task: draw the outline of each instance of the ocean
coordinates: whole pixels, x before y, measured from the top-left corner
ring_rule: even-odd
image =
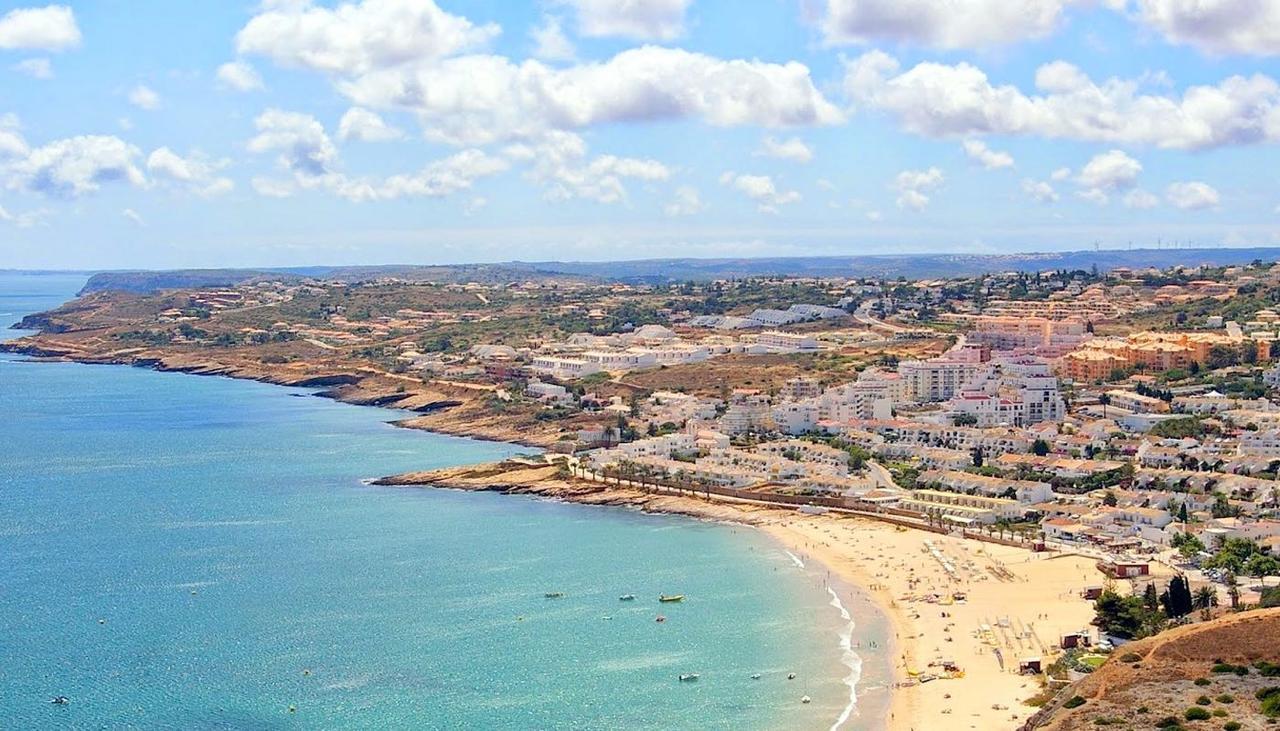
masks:
[[[877,728],[873,716],[850,702],[868,684],[849,637],[876,636],[874,617],[849,617],[822,578],[755,530],[673,517],[491,494],[367,486],[367,478],[405,471],[492,460],[523,448],[395,428],[398,412],[339,404],[299,389],[122,367],[37,362],[9,353],[0,356],[0,728],[284,729],[288,728],[557,729],[776,729]],[[0,273],[0,326],[71,298],[83,276]],[[684,593],[685,603],[658,605],[659,593]],[[682,673],[699,673],[698,682],[679,682]]]

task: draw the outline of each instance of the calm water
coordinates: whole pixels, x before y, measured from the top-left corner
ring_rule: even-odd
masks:
[[[0,728],[829,728],[847,706],[858,660],[841,651],[839,634],[848,630],[820,580],[754,531],[687,520],[485,494],[367,487],[360,479],[394,472],[495,459],[517,449],[389,427],[394,412],[347,406],[275,386],[117,367],[38,363],[0,353]],[[55,305],[75,292],[80,278],[0,275],[0,322]],[[660,592],[688,594],[684,605],[657,605]],[[844,729],[873,726],[855,712]],[[47,703],[53,694],[71,697],[68,707]],[[677,682],[684,672],[702,673],[698,683]],[[546,591],[565,591],[563,599],[544,599]]]

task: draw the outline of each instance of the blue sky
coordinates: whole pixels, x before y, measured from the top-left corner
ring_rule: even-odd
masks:
[[[1280,155],[1280,0],[472,0],[230,1],[110,0],[52,5],[0,0],[0,267],[166,267],[925,252],[986,252],[1166,245],[1280,245]]]

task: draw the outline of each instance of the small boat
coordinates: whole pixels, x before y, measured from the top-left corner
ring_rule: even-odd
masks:
[[[656,622],[661,623],[665,622],[666,621],[666,617],[662,615],[658,615],[655,620]]]
[[[679,682],[696,682],[700,677],[700,675],[696,673],[688,673],[679,675]]]
[[[804,695],[801,699],[802,704],[808,704],[812,701],[811,700],[810,696],[806,695]]]
[[[626,594],[619,597],[619,601],[634,601],[636,598],[634,594]]]
[[[555,592],[548,592],[544,594],[544,597],[548,599],[563,598],[566,593],[557,591]]]
[[[69,698],[65,696],[59,695],[60,696],[55,696],[50,699],[50,704],[63,705],[68,705],[70,702]]]
[[[750,679],[754,680],[758,680],[762,677],[760,673],[750,674]]]
[[[790,680],[794,680],[796,677],[796,673],[792,672],[787,674],[787,679]]]
[[[675,595],[666,595],[664,594],[659,596],[659,601],[665,603],[680,602],[684,600],[685,596],[681,594]]]

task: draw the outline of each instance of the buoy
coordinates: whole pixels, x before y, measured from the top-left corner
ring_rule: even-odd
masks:
[[[302,671],[304,676],[309,676],[311,675],[311,671],[309,669],[305,669]]]
[[[790,680],[794,680],[796,677],[796,673],[792,672],[787,675],[787,679]]]
[[[296,713],[296,706],[292,705],[291,704],[288,708],[288,712],[291,713]]]
[[[98,619],[98,624],[103,625],[105,625],[106,621],[105,619]]]
[[[801,698],[801,702],[804,704],[809,704],[811,701],[810,696],[806,695]]]

